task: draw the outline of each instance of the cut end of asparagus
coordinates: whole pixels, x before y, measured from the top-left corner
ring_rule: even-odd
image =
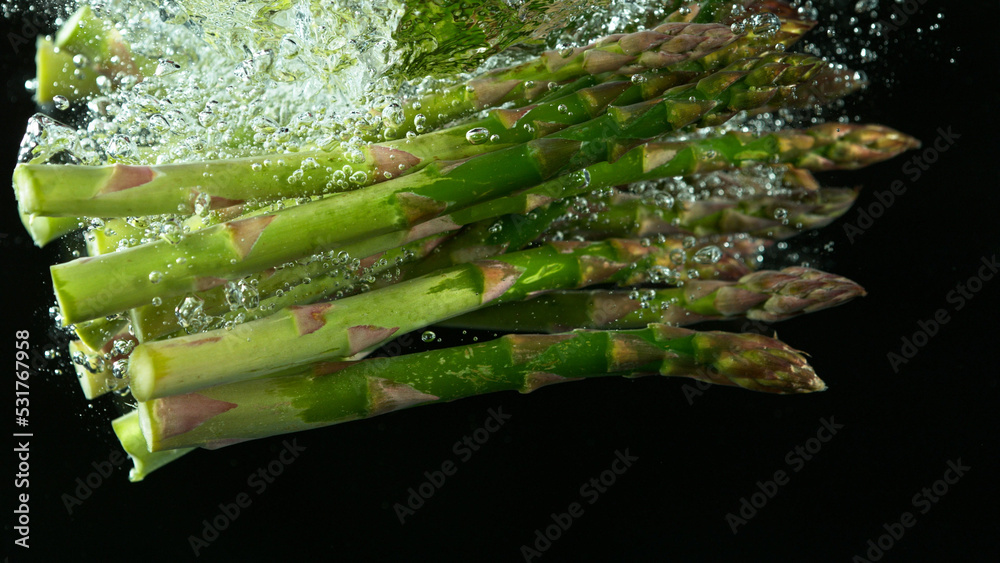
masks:
[[[135,482],[141,481],[155,470],[179,458],[193,450],[193,448],[182,448],[157,452],[150,452],[140,424],[139,411],[133,411],[112,421],[113,428],[121,444],[133,463],[129,476],[130,481]]]
[[[130,389],[132,394],[135,399],[141,402],[148,401],[152,399],[157,390],[155,372],[155,362],[148,352],[146,346],[141,345],[136,347],[131,354],[128,361],[128,368],[130,379]]]
[[[97,360],[98,353],[89,348],[82,341],[70,341],[69,346],[69,351],[73,366],[85,397],[88,401],[93,400],[105,394],[112,389],[113,379],[103,362]]]
[[[53,241],[81,227],[79,219],[71,217],[45,217],[25,212],[19,208],[19,213],[22,223],[37,247],[41,248]]]

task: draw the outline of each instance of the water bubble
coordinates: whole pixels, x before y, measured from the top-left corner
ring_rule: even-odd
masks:
[[[477,145],[485,142],[490,139],[491,135],[490,131],[487,129],[482,127],[478,127],[469,130],[466,134],[466,139],[470,144]]]
[[[226,302],[231,311],[235,311],[243,305],[243,296],[241,288],[239,284],[235,282],[228,282],[225,286],[224,293]]]
[[[121,359],[113,362],[111,372],[114,379],[119,380],[119,382],[109,382],[109,387],[112,383],[117,387],[120,381],[125,380],[128,376],[128,360],[124,359]]]
[[[178,244],[183,237],[183,231],[178,223],[171,221],[166,221],[160,225],[160,237],[171,244]]]
[[[204,313],[204,300],[197,297],[189,295],[175,308],[175,315],[181,327],[189,332],[195,332],[207,325],[207,319]]]
[[[427,330],[429,331],[424,331],[421,335],[421,340],[426,343],[432,342],[436,339],[436,335],[433,331]]]
[[[130,354],[136,345],[136,341],[128,338],[120,338],[113,343],[112,350],[112,355],[123,356]]]
[[[211,198],[210,194],[202,192],[197,195],[195,199],[193,209],[194,209],[194,213],[202,217],[206,217],[210,211],[211,205]]]
[[[717,246],[711,245],[699,249],[695,254],[693,260],[699,264],[713,264],[718,262],[722,256],[722,250]]]
[[[109,156],[118,159],[133,157],[138,149],[135,144],[128,136],[121,134],[116,134],[111,137],[106,149]]]
[[[167,59],[160,59],[154,71],[154,76],[164,76],[172,74],[181,70],[181,65],[174,61]]]
[[[655,206],[664,209],[672,209],[674,205],[674,198],[670,194],[663,192],[656,192],[652,197],[652,201]]]
[[[163,273],[159,271],[153,271],[148,274],[148,279],[150,283],[157,284],[161,282],[163,278]]]
[[[70,107],[70,103],[69,99],[64,96],[60,95],[55,95],[53,98],[53,103],[56,109],[61,110],[68,110]]]

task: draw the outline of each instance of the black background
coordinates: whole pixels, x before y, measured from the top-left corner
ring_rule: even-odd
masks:
[[[932,146],[941,127],[961,136],[918,180],[902,168],[917,152],[858,173],[828,177],[830,184],[865,184],[858,206],[806,245],[835,242],[822,266],[862,282],[870,296],[839,308],[777,325],[781,339],[812,354],[812,363],[831,389],[811,396],[773,397],[723,387],[686,397],[685,381],[608,379],[544,389],[531,395],[498,394],[418,409],[294,436],[304,452],[259,495],[247,483],[248,476],[276,459],[285,438],[262,440],[214,452],[198,451],[133,485],[122,466],[69,515],[62,498],[119,447],[106,422],[117,413],[107,397],[87,406],[65,360],[38,360],[31,381],[30,551],[13,546],[13,438],[4,438],[3,550],[13,561],[110,560],[177,561],[195,558],[188,541],[241,492],[249,493],[252,503],[200,553],[205,560],[294,560],[316,556],[332,560],[524,561],[520,549],[571,503],[581,501],[580,486],[610,467],[617,449],[639,458],[536,561],[673,560],[852,561],[908,510],[917,519],[881,561],[995,561],[1000,554],[995,407],[999,398],[995,324],[1000,278],[990,281],[959,311],[946,296],[1000,250],[996,92],[1000,54],[995,39],[997,2],[950,4],[928,2],[899,32],[880,62],[868,68],[874,86],[850,113],[904,130]],[[47,309],[53,302],[46,266],[64,258],[56,248],[35,249],[19,225],[12,196],[1,198],[0,241],[3,263],[1,344],[12,362],[15,330],[29,330],[35,352],[51,347]],[[32,34],[18,47],[10,36],[25,36],[21,20],[2,21],[3,132],[0,153],[6,175],[11,172],[25,121],[35,110],[22,85],[32,74]],[[402,526],[392,508],[446,461],[458,461],[458,471]],[[886,356],[943,307],[951,320],[895,374]],[[790,473],[789,481],[734,535],[725,518],[780,469]],[[852,245],[843,228],[896,179],[908,188]],[[466,463],[451,450],[454,443],[482,426],[492,407],[511,417]],[[923,515],[912,497],[944,476],[948,461],[960,461],[971,469]],[[825,417],[844,427],[796,472],[785,455],[815,436]],[[11,406],[13,383],[6,384],[3,402]]]

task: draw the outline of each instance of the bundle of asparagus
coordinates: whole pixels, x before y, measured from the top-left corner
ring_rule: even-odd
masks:
[[[13,176],[24,224],[40,246],[83,226],[89,255],[51,267],[61,321],[77,333],[70,353],[88,400],[112,390],[137,402],[136,409],[114,421],[114,430],[135,462],[133,481],[196,447],[215,448],[240,441],[364,418],[403,408],[506,389],[528,392],[552,383],[603,375],[681,376],[772,393],[808,393],[826,388],[798,351],[770,337],[679,328],[700,321],[741,317],[770,322],[831,307],[865,293],[854,281],[806,267],[759,270],[771,242],[825,226],[847,211],[857,191],[821,187],[811,173],[864,167],[918,146],[917,140],[884,126],[825,122],[802,129],[752,131],[740,125],[756,114],[828,104],[865,86],[844,67],[789,50],[813,25],[782,1],[669,2],[661,24],[536,56],[394,104],[374,105],[342,143],[314,139],[296,151],[268,152],[272,138],[258,130],[207,137],[222,144],[240,142],[244,157],[170,161],[154,141],[95,163],[56,164],[29,145]],[[90,99],[103,88],[139,105],[164,69],[134,49],[116,28],[85,5],[54,39],[40,42],[38,100]],[[438,324],[513,333],[488,342],[387,358],[364,358],[395,337]]]

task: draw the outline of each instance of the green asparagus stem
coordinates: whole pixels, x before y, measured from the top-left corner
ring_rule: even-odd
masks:
[[[630,34],[612,35],[585,46],[569,50],[547,51],[535,59],[512,67],[496,69],[465,83],[450,87],[408,102],[387,116],[396,126],[390,128],[390,135],[395,138],[403,137],[409,132],[419,132],[415,123],[422,123],[423,127],[433,129],[482,109],[513,103],[516,107],[532,102],[548,91],[550,83],[565,83],[588,75],[592,76],[621,70],[627,66],[633,67],[628,73],[663,67],[698,58],[731,43],[738,37],[726,26],[710,24],[693,24],[673,23],[659,26],[651,30]]]
[[[804,231],[822,228],[844,214],[856,200],[858,192],[850,189],[823,188],[818,191],[808,191],[776,196],[756,196],[740,198],[713,198],[690,201],[672,201],[670,207],[661,207],[645,198],[619,193],[597,202],[598,209],[593,213],[574,214],[571,219],[555,223],[552,227],[568,237],[580,237],[590,240],[611,237],[639,238],[662,234],[704,236],[715,234],[744,232],[754,236],[780,240],[794,236]]]
[[[372,245],[378,248],[395,244],[396,240],[381,242],[382,236],[365,242],[345,245],[343,258],[326,258],[293,265],[250,278],[250,283],[229,284],[157,305],[147,305],[130,310],[129,316],[133,333],[142,342],[183,334],[185,330],[192,332],[213,328],[221,328],[258,319],[289,306],[305,305],[346,292],[410,260],[418,260],[429,255],[444,238],[437,236],[427,237],[356,261],[350,257]]]
[[[112,421],[113,429],[123,448],[133,462],[133,467],[130,471],[129,478],[131,482],[141,481],[152,472],[190,452],[194,448],[182,448],[151,452],[143,435],[138,411],[133,411]]]
[[[510,303],[484,308],[446,321],[441,325],[474,329],[531,332],[562,332],[576,328],[599,329],[625,329],[642,327],[651,322],[680,326],[711,320],[725,320],[740,317],[758,321],[774,322],[839,305],[865,293],[863,288],[851,280],[809,268],[792,267],[777,271],[765,270],[748,274],[737,281],[709,281],[693,280],[680,287],[625,291],[619,290],[563,291],[546,294],[524,302]]]
[[[157,397],[190,392],[199,388],[274,373],[281,370],[318,361],[342,360],[376,348],[396,334],[403,334],[486,305],[523,299],[539,292],[582,287],[598,283],[633,283],[646,279],[651,268],[669,266],[676,252],[683,249],[677,240],[646,246],[632,241],[612,240],[598,243],[550,243],[538,248],[457,266],[377,290],[332,302],[287,308],[272,315],[228,330],[218,330],[138,345],[129,359],[129,376],[133,396],[142,402]],[[750,269],[745,262],[731,258],[706,265],[706,274],[730,280],[743,275]],[[755,256],[742,257],[753,264]]]
[[[320,427],[370,417],[405,408],[493,392],[514,390],[527,394],[542,386],[590,377],[659,375],[688,377],[713,383],[775,393],[806,393],[825,389],[825,385],[815,374],[802,355],[785,344],[762,335],[702,332],[654,324],[642,330],[614,332],[576,331],[566,334],[543,336],[506,335],[494,341],[385,359],[373,359],[352,363],[328,363],[304,367],[298,375],[217,386],[194,393],[156,399],[139,404],[142,430],[152,451],[195,446],[216,447],[250,439]]]
[[[457,162],[431,164],[421,171],[359,191],[344,193],[269,214],[202,229],[174,244],[162,241],[95,258],[80,259],[52,267],[53,285],[67,324],[109,314],[149,302],[154,296],[167,297],[205,289],[279,264],[335,248],[348,241],[407,229],[463,207],[500,197],[604,160],[617,160],[647,139],[698,121],[715,112],[727,113],[759,106],[771,100],[785,84],[806,80],[818,60],[789,53],[735,63],[736,69],[721,71],[693,84],[671,89],[663,97],[631,106],[612,107],[602,116],[531,142]],[[172,268],[179,257],[186,263],[181,268]]]

